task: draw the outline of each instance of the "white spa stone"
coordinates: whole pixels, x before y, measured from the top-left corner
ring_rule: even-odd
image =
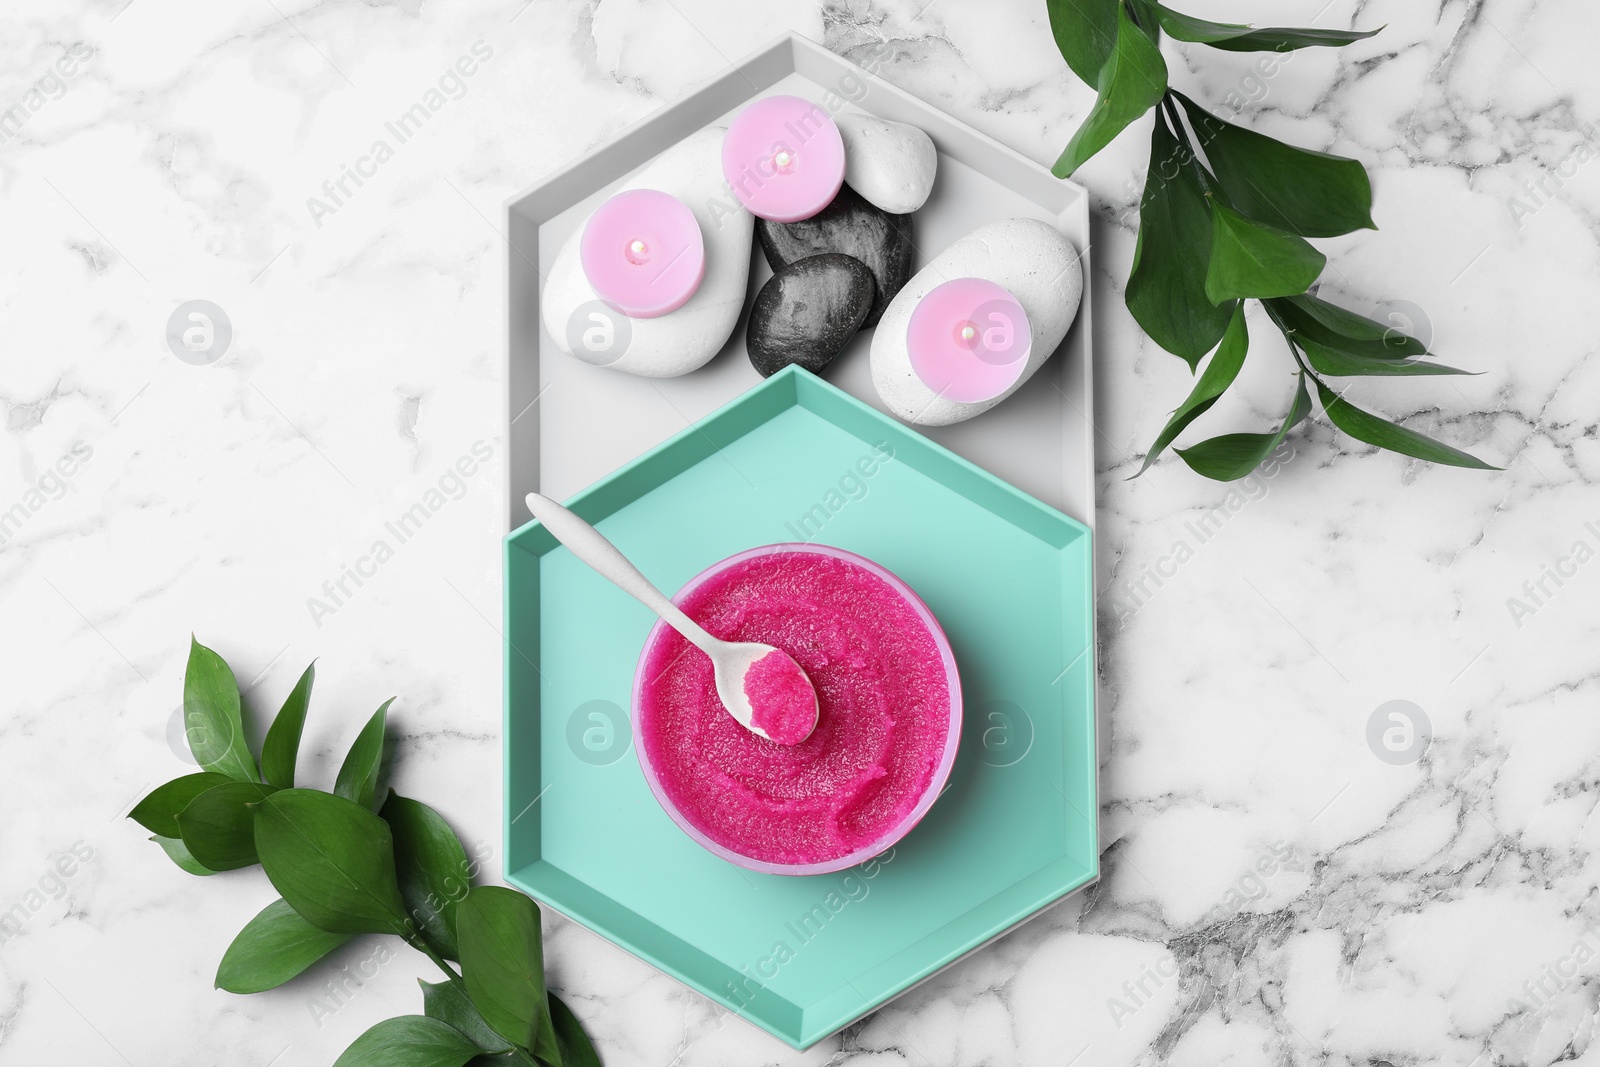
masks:
[[[910,213],[922,207],[931,192],[937,165],[937,153],[930,137],[917,127],[862,114],[840,113],[834,117],[844,142],[846,165],[845,181],[870,203],[884,211],[896,214]]]
[[[1014,218],[984,225],[952,244],[912,277],[887,308],[873,335],[870,358],[874,387],[889,410],[899,418],[920,425],[947,425],[967,420],[993,407],[1020,388],[1056,350],[1076,316],[1082,293],[1080,255],[1071,242],[1052,225],[1035,219]],[[985,278],[1007,289],[1025,309],[1031,328],[1031,351],[1020,379],[1000,396],[978,403],[960,403],[938,397],[913,371],[907,347],[907,329],[912,312],[922,298],[939,284],[965,277]]]
[[[551,263],[541,305],[544,326],[561,351],[574,354],[571,337],[583,337],[593,324],[623,340],[611,351],[579,350],[576,358],[641,376],[674,377],[703,367],[727,342],[743,308],[749,276],[754,219],[733,197],[723,178],[721,151],[724,127],[706,128],[674,145],[616,190],[656,189],[673,195],[689,207],[701,229],[705,255],[705,276],[694,294],[679,309],[655,318],[630,318],[604,308],[582,269],[579,248],[583,225],[578,226]],[[613,317],[609,325],[595,315]]]

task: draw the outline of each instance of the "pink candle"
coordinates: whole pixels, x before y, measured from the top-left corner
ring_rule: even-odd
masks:
[[[938,395],[958,403],[978,403],[1001,395],[1020,378],[1031,350],[1031,328],[1025,311],[1009,291],[993,282],[977,278],[959,278],[934,287],[913,309],[907,330],[907,342],[910,364],[921,380]]]
[[[618,193],[601,205],[585,224],[579,250],[583,272],[598,296],[608,305],[632,318],[660,317],[683,306],[698,288],[706,272],[703,236],[691,210],[677,198],[658,190],[640,189]]]
[[[734,119],[723,140],[722,155],[724,177],[740,202],[757,217],[784,223],[800,221],[818,213],[834,199],[843,184],[845,161],[842,137],[831,117],[817,104],[799,97],[780,95],[753,101]]]

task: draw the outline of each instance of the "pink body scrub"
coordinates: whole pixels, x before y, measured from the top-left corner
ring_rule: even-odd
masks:
[[[754,663],[746,673],[743,686],[744,693],[751,706],[751,723],[771,739],[783,744],[794,744],[804,739],[813,729],[817,711],[816,697],[808,678],[798,664],[780,651],[771,651]]]
[[[882,576],[850,560],[808,551],[783,549],[746,557],[704,578],[678,604],[714,636],[733,641],[763,642],[786,652],[801,666],[816,691],[817,727],[799,744],[786,745],[751,734],[726,712],[717,697],[711,662],[671,629],[658,627],[644,653],[637,694],[639,741],[663,798],[708,840],[743,857],[778,865],[822,864],[872,846],[905,822],[948,764],[946,752],[952,709],[950,665],[924,614]],[[756,685],[792,693],[795,677],[781,667],[763,680],[754,677],[770,655],[748,675]]]

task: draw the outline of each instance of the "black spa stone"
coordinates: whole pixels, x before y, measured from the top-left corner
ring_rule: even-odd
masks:
[[[779,223],[757,218],[756,231],[763,253],[774,272],[788,265],[822,253],[840,253],[854,257],[869,267],[876,285],[876,297],[862,326],[876,325],[890,301],[910,277],[913,257],[912,216],[886,213],[865,200],[848,185],[843,185],[833,201],[814,217],[794,223]]]
[[[778,269],[759,292],[752,307],[747,329],[746,346],[752,365],[766,378],[792,363],[814,373],[821,373],[858,331],[873,305],[875,284],[871,270],[859,260],[844,254],[826,253],[797,260]]]

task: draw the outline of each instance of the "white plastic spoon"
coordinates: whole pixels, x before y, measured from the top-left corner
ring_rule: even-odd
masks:
[[[712,636],[661,593],[603,534],[559,503],[540,494],[531,493],[526,496],[526,505],[535,518],[580,560],[645,605],[712,660],[717,694],[728,713],[740,724],[759,736],[790,745],[803,741],[815,728],[818,712],[815,690],[802,668],[785,653],[765,643],[729,642]],[[745,684],[752,667],[774,653],[783,659],[765,664],[761,671],[804,680],[810,696],[809,717],[802,702],[797,710],[782,706],[782,701],[763,701],[760,710],[753,706]]]

